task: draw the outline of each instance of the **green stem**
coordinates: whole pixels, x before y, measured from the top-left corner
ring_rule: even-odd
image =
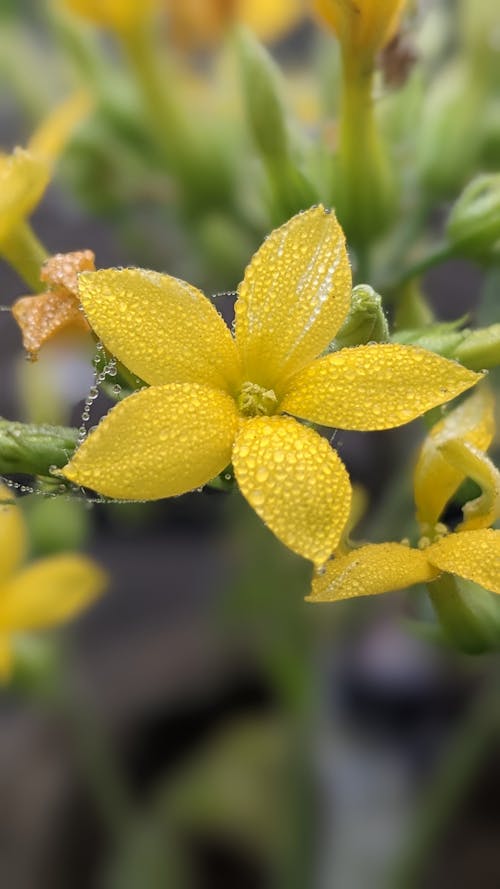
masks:
[[[183,145],[186,151],[186,120],[170,86],[175,84],[175,75],[164,63],[159,60],[153,35],[149,27],[140,27],[121,34],[122,45],[140,91],[150,123],[159,140],[160,145],[168,164],[176,167],[183,162]]]
[[[409,841],[395,869],[389,884],[390,889],[421,889],[425,884],[425,872],[435,846],[476,774],[488,746],[500,730],[500,714],[498,684],[496,679],[483,693],[478,701],[466,714],[441,761],[430,785],[425,792],[409,835]]]
[[[334,191],[338,200],[339,217],[347,231],[348,236],[362,257],[364,248],[382,232],[390,217],[394,198],[394,183],[385,148],[382,142],[374,112],[373,97],[373,70],[363,70],[356,59],[344,56],[340,116],[339,158],[340,164],[338,183],[334,183]]]
[[[25,222],[15,228],[3,242],[0,247],[0,253],[28,285],[32,291],[39,292],[43,290],[45,286],[40,280],[40,268],[49,255],[45,248],[35,234],[29,223]]]

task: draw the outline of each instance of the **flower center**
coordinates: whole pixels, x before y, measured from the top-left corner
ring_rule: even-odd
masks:
[[[245,381],[242,386],[236,400],[240,412],[243,416],[248,418],[260,416],[270,416],[276,412],[278,404],[278,399],[273,389],[267,389],[253,382]]]
[[[434,525],[426,524],[421,527],[422,535],[418,542],[418,546],[420,549],[424,549],[441,539],[449,533],[449,528],[444,524],[439,522]]]

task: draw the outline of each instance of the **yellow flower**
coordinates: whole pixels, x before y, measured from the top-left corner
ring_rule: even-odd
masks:
[[[179,43],[189,46],[193,45],[205,45],[220,39],[235,21],[246,23],[263,41],[274,41],[299,23],[304,14],[304,0],[185,0],[181,3],[176,0],[165,0],[169,22],[174,40]]]
[[[407,0],[314,0],[314,6],[318,14],[336,33],[345,54],[353,53],[368,57],[374,57],[391,39],[396,32]]]
[[[40,279],[48,285],[47,291],[38,295],[22,297],[15,302],[12,308],[13,315],[22,331],[24,347],[31,358],[35,358],[41,346],[63,330],[74,329],[88,332],[88,325],[79,307],[77,273],[86,270],[94,270],[94,254],[89,250],[53,255],[45,262],[40,273]]]
[[[193,286],[166,275],[140,269],[104,270],[79,276],[80,297],[90,323],[111,353],[150,386],[118,403],[78,450],[64,472],[69,480],[117,498],[152,499],[177,495],[207,483],[232,461],[237,482],[248,502],[283,543],[320,566],[336,547],[348,517],[351,494],[347,471],[326,440],[288,414],[322,425],[361,430],[385,429],[403,424],[475,384],[481,376],[422,349],[391,344],[361,346],[323,355],[348,313],[351,300],[351,275],[343,233],[333,213],[320,206],[298,215],[271,234],[251,260],[237,295],[234,338],[210,301]]]
[[[10,677],[13,661],[13,638],[18,634],[55,626],[75,616],[93,601],[103,590],[107,582],[104,573],[93,561],[81,555],[63,554],[42,559],[26,567],[21,567],[27,548],[26,530],[21,513],[7,487],[0,485],[0,680],[5,681]]]
[[[495,593],[500,593],[500,531],[489,527],[500,514],[500,474],[481,449],[489,446],[494,430],[493,399],[488,389],[479,389],[476,393],[437,424],[423,444],[415,472],[415,496],[422,534],[419,550],[399,543],[368,544],[329,562],[323,575],[314,578],[309,601],[335,601],[363,595],[372,595],[408,587],[416,583],[431,582],[444,572],[475,583]],[[480,496],[463,507],[464,519],[452,533],[438,521],[447,503],[466,477],[472,477],[484,491]]]
[[[67,7],[83,17],[101,26],[121,32],[131,31],[141,25],[151,14],[153,10],[158,4],[159,0],[64,0]]]
[[[29,217],[39,202],[49,181],[54,163],[61,152],[76,124],[89,112],[89,100],[85,94],[78,93],[57,107],[33,135],[26,149],[18,147],[9,155],[0,155],[0,248],[13,231]]]

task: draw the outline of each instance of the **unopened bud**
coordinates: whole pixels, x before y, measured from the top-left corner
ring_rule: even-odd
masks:
[[[455,247],[457,252],[479,260],[486,260],[500,257],[500,173],[480,175],[470,182],[466,187],[451,210],[446,229],[449,241]]]
[[[352,294],[351,307],[347,317],[337,335],[334,342],[334,349],[365,344],[371,342],[387,342],[389,338],[389,331],[387,321],[383,310],[381,296],[368,285],[359,285],[353,289]]]
[[[68,461],[76,446],[78,434],[77,429],[54,426],[26,424],[0,419],[0,474],[22,474],[50,476],[54,469],[63,467]]]

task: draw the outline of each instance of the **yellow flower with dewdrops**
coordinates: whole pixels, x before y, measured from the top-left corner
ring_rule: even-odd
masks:
[[[319,15],[335,32],[340,42],[344,53],[373,58],[390,41],[397,30],[407,0],[314,0],[314,8]]]
[[[27,534],[21,512],[7,487],[0,485],[0,681],[7,681],[13,669],[15,636],[56,626],[74,617],[90,604],[105,588],[107,580],[103,571],[90,559],[78,554],[62,554],[41,559],[25,567],[21,567],[27,550]]]
[[[84,332],[90,331],[87,322],[80,309],[78,294],[78,273],[95,269],[93,252],[89,250],[53,255],[43,264],[40,274],[41,281],[47,284],[47,290],[39,295],[22,297],[13,304],[12,312],[21,330],[23,338],[23,345],[31,358],[35,359],[42,345],[63,331],[72,329]]]
[[[125,32],[133,30],[149,19],[154,10],[159,4],[159,0],[64,0],[65,5],[73,12],[94,23],[119,32]]]
[[[9,155],[0,155],[0,252],[4,243],[16,228],[26,221],[41,199],[50,179],[54,164],[64,147],[75,126],[88,114],[90,103],[87,95],[79,92],[58,106],[34,133],[25,149],[18,147]]]
[[[139,269],[103,270],[79,276],[80,297],[90,324],[111,354],[150,385],[116,405],[76,452],[63,474],[71,481],[115,498],[156,499],[180,494],[205,484],[232,462],[236,479],[245,498],[280,540],[295,551],[320,566],[336,548],[349,515],[351,491],[348,475],[338,456],[323,437],[294,417],[327,426],[363,430],[385,429],[401,425],[475,384],[481,376],[423,349],[392,344],[366,345],[324,354],[351,308],[351,274],[343,232],[334,214],[319,206],[296,216],[274,231],[252,258],[237,294],[234,337],[210,301],[193,286],[169,276]]]
[[[358,596],[378,594],[408,587],[418,583],[431,583],[444,573],[475,583],[494,593],[500,593],[500,531],[490,527],[500,515],[500,473],[484,452],[492,440],[494,429],[494,400],[488,389],[482,387],[434,427],[422,446],[417,463],[414,480],[415,497],[421,533],[418,550],[400,543],[367,544],[330,561],[323,575],[314,578],[308,602],[338,601]],[[472,478],[482,490],[481,495],[463,506],[463,520],[452,532],[439,520],[447,504],[466,477]]]

